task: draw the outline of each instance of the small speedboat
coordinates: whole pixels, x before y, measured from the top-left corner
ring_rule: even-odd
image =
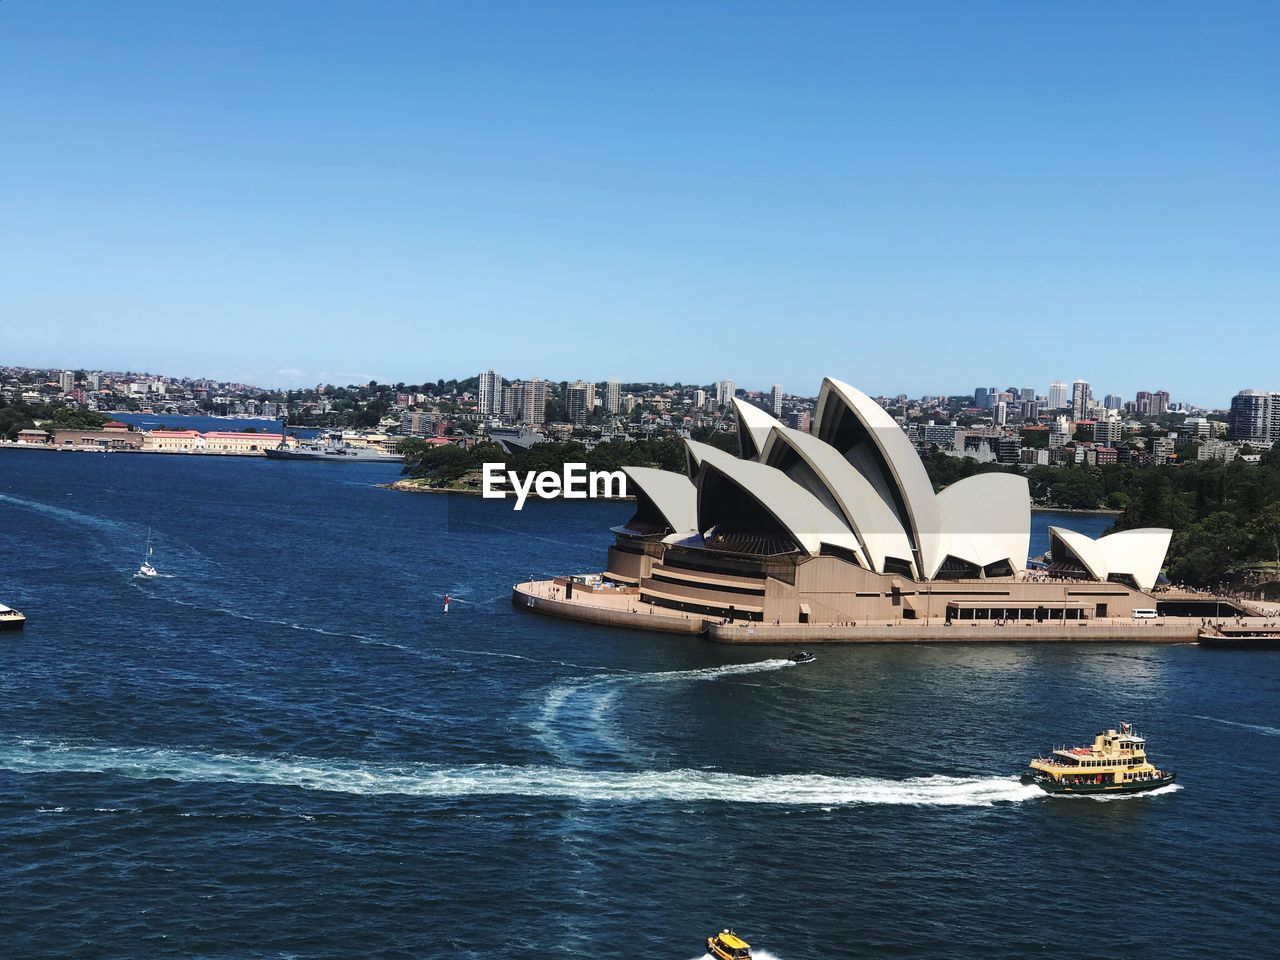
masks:
[[[731,931],[727,929],[707,938],[707,955],[722,960],[750,960],[751,954],[749,944]]]
[[[804,651],[800,651],[792,654],[788,659],[793,663],[798,664],[805,664],[814,662],[817,659],[815,655]]]

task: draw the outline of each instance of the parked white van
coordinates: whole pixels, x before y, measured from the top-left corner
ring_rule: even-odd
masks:
[[[1159,616],[1156,609],[1148,608],[1135,608],[1132,612],[1132,619],[1155,619]]]

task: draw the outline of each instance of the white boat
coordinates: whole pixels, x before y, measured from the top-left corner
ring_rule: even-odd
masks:
[[[0,603],[0,630],[18,630],[22,629],[25,623],[25,616],[20,612],[4,604]]]
[[[154,577],[158,576],[158,572],[151,561],[154,552],[149,532],[144,560],[137,573],[137,575],[145,577]]]

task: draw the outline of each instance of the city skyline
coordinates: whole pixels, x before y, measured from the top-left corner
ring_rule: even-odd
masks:
[[[1037,384],[1062,376],[1064,352],[1087,352],[1092,380],[1128,395],[1156,375],[1173,394],[1218,406],[1243,386],[1268,387],[1266,351],[1239,351],[1228,363],[1204,365],[1192,345],[1227,327],[1238,344],[1268,337],[1280,299],[1274,265],[1279,217],[1270,43],[1280,13],[1273,5],[1214,10],[1190,4],[1166,4],[1159,16],[1072,8],[926,6],[926,11],[803,5],[745,11],[668,5],[633,8],[500,6],[493,15],[457,8],[387,5],[378,16],[340,4],[69,4],[0,6],[11,137],[24,148],[5,154],[6,228],[0,247],[11,277],[0,297],[10,362],[156,368],[271,386],[414,379],[418,369],[461,378],[489,364],[569,381],[591,369],[627,380],[695,380],[708,359],[746,384],[816,382],[831,353],[871,393],[925,393],[963,380],[998,383],[1010,368]]]

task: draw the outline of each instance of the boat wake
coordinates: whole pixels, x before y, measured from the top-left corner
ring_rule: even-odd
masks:
[[[641,673],[601,673],[553,685],[546,692],[536,718],[530,724],[536,735],[555,758],[563,762],[572,762],[577,759],[566,743],[566,733],[576,740],[593,740],[611,752],[623,755],[632,753],[624,738],[613,730],[609,715],[622,686],[677,682],[698,682],[783,669],[795,666],[791,660],[772,659],[762,661],[688,670]]]
[[[0,502],[48,516],[55,519],[85,527],[116,533],[126,528],[124,524],[91,514],[6,494],[0,494]]]
[[[1230,726],[1251,730],[1267,736],[1280,736],[1280,728],[1268,726],[1197,715],[1189,715],[1194,718]]]
[[[367,764],[300,757],[270,757],[26,740],[0,746],[0,769],[26,775],[80,773],[143,780],[276,786],[366,796],[407,796],[440,799],[507,796],[537,798],[586,803],[728,803],[831,808],[866,805],[989,807],[997,803],[1016,803],[1044,795],[1038,787],[1021,785],[1017,778],[964,778],[936,776],[900,780],[812,775],[742,776],[706,770],[596,771],[551,766]]]
[[[1090,800],[1104,802],[1136,800],[1146,798],[1156,797],[1174,793],[1183,789],[1180,784],[1175,783],[1147,791],[1134,793],[1103,795],[1083,794],[1073,796],[1064,794],[1055,795],[1055,797],[1065,797],[1069,799]]]

